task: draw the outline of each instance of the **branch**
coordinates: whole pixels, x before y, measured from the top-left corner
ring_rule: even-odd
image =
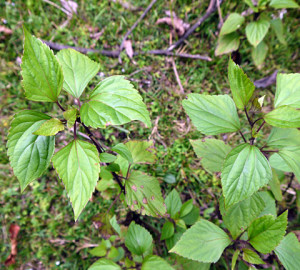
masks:
[[[208,8],[207,9],[205,14],[200,18],[198,20],[195,24],[191,26],[179,40],[170,46],[167,50],[170,51],[174,50],[176,48],[180,45],[196,30],[211,14],[216,11],[217,7],[216,2],[216,0],[211,0]],[[220,0],[220,5],[222,1]]]
[[[136,53],[133,55],[144,54],[148,54],[159,55],[170,56],[184,58],[196,59],[208,61],[212,61],[212,59],[210,57],[197,54],[193,55],[195,54],[177,53],[170,52],[167,48],[167,50],[153,50],[142,52]]]
[[[119,62],[121,62],[121,56],[120,52],[124,49],[124,44],[128,37],[136,27],[142,20],[146,15],[152,7],[157,1],[158,0],[152,0],[152,1],[139,18],[132,26],[125,35],[122,40],[119,50]]]

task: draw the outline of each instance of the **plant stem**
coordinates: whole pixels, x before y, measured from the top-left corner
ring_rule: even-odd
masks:
[[[258,133],[264,125],[265,123],[265,121],[263,121],[263,122],[257,130],[256,133]]]
[[[74,140],[78,139],[77,138],[77,134],[76,131],[77,127],[76,126],[77,122],[75,120],[74,127]]]
[[[257,119],[252,123],[253,125],[260,120],[263,120],[263,118],[261,117]]]
[[[240,130],[239,131],[239,132],[243,139],[245,143],[247,142],[244,136]]]
[[[122,195],[122,190],[116,197],[113,202],[109,207],[107,211],[107,213],[109,213],[112,207],[117,201],[120,197],[121,193]]]
[[[253,124],[248,114],[246,107],[244,107],[244,111],[246,115],[248,121],[252,129],[253,125]]]
[[[293,173],[290,178],[290,180],[286,188],[283,192],[282,195],[284,195],[291,186],[295,175]]]
[[[65,110],[58,101],[56,103],[61,110],[64,111],[65,111]]]

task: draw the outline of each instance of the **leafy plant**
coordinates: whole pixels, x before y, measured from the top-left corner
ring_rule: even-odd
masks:
[[[289,8],[299,8],[299,5],[293,0],[259,0],[261,1],[243,0],[249,7],[251,11],[244,14],[234,13],[229,14],[222,27],[219,34],[218,43],[215,53],[217,55],[227,54],[238,50],[240,45],[240,40],[246,37],[251,46],[251,53],[254,64],[259,68],[261,68],[267,55],[269,48],[267,40],[268,34],[271,28],[280,43],[286,46],[286,41],[284,35],[284,27],[281,18],[273,15],[274,10]]]
[[[255,93],[255,87],[243,70],[230,59],[228,69],[228,78],[233,98],[228,95],[222,95],[210,96],[202,94],[189,94],[187,99],[183,101],[183,107],[198,130],[205,135],[217,135],[230,132],[239,133],[243,142],[233,148],[219,139],[192,140],[191,143],[198,157],[202,159],[202,167],[211,172],[221,172],[222,195],[219,199],[219,208],[225,226],[229,233],[213,223],[203,219],[197,222],[185,232],[177,243],[170,251],[190,259],[196,260],[200,262],[217,262],[221,256],[232,250],[232,270],[239,256],[248,266],[265,263],[261,254],[267,254],[274,251],[286,269],[296,269],[300,266],[298,261],[300,244],[292,232],[285,237],[287,226],[287,210],[278,216],[271,209],[275,199],[266,199],[267,191],[260,191],[262,188],[266,190],[268,185],[277,200],[282,200],[282,196],[278,176],[282,172],[293,172],[300,182],[299,172],[300,166],[299,154],[300,138],[300,124],[298,120],[300,111],[299,97],[300,83],[300,74],[278,74],[276,91],[273,110],[265,114],[263,104],[263,97],[258,98]],[[237,109],[245,113],[249,126],[247,131],[239,119]],[[271,132],[267,138],[260,134],[267,123],[272,127]],[[290,248],[285,244],[290,241],[294,241],[295,249]]]
[[[88,269],[162,269],[215,269],[214,263],[232,258],[231,266],[233,270],[238,260],[252,267],[256,264],[265,264],[265,259],[261,254],[275,253],[286,269],[298,269],[300,244],[293,232],[285,235],[287,227],[287,210],[277,216],[274,197],[282,201],[280,186],[282,172],[292,173],[300,180],[299,141],[300,113],[300,74],[278,74],[277,87],[273,110],[265,114],[263,104],[263,97],[257,98],[253,84],[240,68],[230,59],[228,76],[233,98],[228,95],[218,95],[214,96],[191,94],[183,102],[183,107],[198,130],[206,135],[217,135],[225,133],[239,133],[243,142],[234,147],[219,139],[191,140],[192,145],[204,168],[211,173],[221,172],[222,194],[219,199],[219,208],[223,222],[219,224],[200,217],[200,211],[193,198],[182,202],[182,195],[174,188],[164,199],[159,182],[155,177],[144,172],[145,165],[157,162],[153,141],[128,140],[111,146],[104,146],[94,135],[94,128],[104,129],[109,125],[118,126],[137,120],[150,127],[151,122],[147,108],[138,92],[131,83],[122,76],[112,76],[101,81],[85,99],[86,87],[99,71],[100,65],[80,53],[70,49],[62,50],[56,55],[41,41],[33,36],[24,28],[25,41],[22,65],[23,86],[28,100],[56,104],[61,111],[53,110],[51,116],[37,111],[24,110],[14,116],[10,127],[7,146],[11,166],[20,183],[21,191],[42,175],[52,162],[53,166],[64,185],[72,206],[76,222],[90,199],[95,189],[113,200],[106,212],[102,212],[92,220],[101,227],[102,238],[99,245],[88,252],[99,258]],[[118,200],[122,202],[126,220],[121,224],[111,210]],[[66,91],[74,104],[67,106],[59,102],[62,90]],[[54,143],[58,133],[64,131],[68,140],[62,148],[60,142]],[[250,129],[246,130],[238,114],[244,110]],[[267,139],[259,134],[267,124],[273,127]],[[148,223],[145,215],[154,218],[154,226]],[[163,258],[164,253],[161,248],[171,253]],[[267,184],[274,195],[266,189]]]

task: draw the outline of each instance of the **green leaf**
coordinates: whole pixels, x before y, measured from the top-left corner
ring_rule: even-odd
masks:
[[[289,234],[285,236],[278,246],[275,249],[275,253],[279,259],[280,261],[287,270],[297,270],[299,269],[300,261],[300,243],[294,233],[289,233]]]
[[[240,67],[236,64],[234,62],[231,58],[229,61],[228,70],[228,78],[231,90],[236,106],[240,109],[244,109],[248,103],[252,96],[255,89],[254,85]]]
[[[90,254],[94,256],[101,257],[105,256],[107,252],[107,248],[106,245],[105,240],[102,240],[101,244],[94,248],[90,250],[89,251]]]
[[[71,108],[69,109],[64,112],[63,111],[63,116],[66,121],[67,119],[67,126],[69,129],[73,127],[77,118],[78,110],[75,108]]]
[[[234,270],[235,268],[236,263],[240,253],[240,250],[237,249],[237,251],[236,249],[232,257],[231,270]]]
[[[210,270],[210,263],[203,263],[196,261],[190,260],[177,255],[176,256],[175,258],[178,266],[179,267],[175,269],[186,270]]]
[[[124,79],[124,76],[112,76],[105,79],[98,84],[90,96],[89,101],[81,106],[80,113],[81,119],[85,125],[94,127],[95,128],[105,128],[107,124],[116,125],[121,125],[136,120],[142,121],[149,127],[151,127],[151,121],[146,106],[143,102],[142,98],[138,92],[129,81]]]
[[[37,130],[41,125],[51,118],[47,115],[36,111],[25,110],[16,114],[14,117],[9,131],[7,144],[9,160],[14,172],[20,183],[21,191],[23,191],[29,183],[40,177],[49,165],[52,156],[54,152],[55,144],[55,136],[47,137],[34,135],[33,132]]]
[[[234,148],[227,156],[223,166],[221,179],[223,192],[225,199],[225,204],[226,208],[250,196],[262,187],[266,185],[272,178],[272,173],[271,168],[267,160],[257,147],[245,143]]]
[[[257,253],[252,250],[245,248],[243,250],[242,248],[243,254],[243,260],[252,264],[265,264],[265,263],[260,257]]]
[[[200,220],[184,233],[181,238],[176,244],[169,252],[173,252],[177,254],[186,258],[202,262],[217,262],[221,256],[224,250],[231,242],[230,238],[228,236],[224,231],[214,224],[206,220]]]
[[[227,209],[225,209],[224,200],[223,196],[220,197],[219,203],[220,211],[222,215],[223,221],[226,227],[230,232],[234,240],[243,232],[244,232],[254,219],[257,218],[264,208],[265,204],[263,200],[259,194],[255,193],[250,197],[246,199],[235,204]]]
[[[125,244],[129,251],[137,255],[142,255],[151,248],[152,248],[152,243],[153,239],[151,235],[146,229],[139,225],[135,224],[134,220],[130,225],[127,232],[125,239]]]
[[[190,140],[190,144],[191,143],[196,154],[199,158],[202,158],[201,161],[202,166],[208,171],[213,172],[220,172],[222,168],[223,163],[228,153],[230,152],[231,148],[230,146],[224,143],[225,142],[221,140],[211,139],[206,139],[205,141],[199,140]]]
[[[174,234],[174,224],[172,222],[168,221],[166,221],[163,226],[160,240],[164,240],[169,238],[173,236]]]
[[[280,242],[283,239],[287,225],[287,210],[276,219],[273,215],[266,215],[259,218],[253,221],[248,230],[248,235],[250,244],[258,251],[264,254],[271,253]]]
[[[130,151],[123,143],[118,143],[120,144],[115,145],[111,150],[119,154],[130,163],[133,163],[133,160],[132,155]]]
[[[110,223],[113,228],[119,235],[120,237],[121,235],[121,230],[120,226],[117,221],[116,219],[116,215],[115,215],[110,219]]]
[[[193,208],[190,213],[180,218],[185,222],[186,225],[193,225],[198,219],[200,215],[200,212],[199,208],[193,205]]]
[[[300,108],[300,74],[296,73],[294,74],[278,74],[276,80],[276,91],[274,103],[275,108],[277,108],[284,105],[287,105],[294,108]]]
[[[132,171],[129,179],[125,181],[125,189],[126,191],[125,198],[128,205],[132,211],[137,211],[144,215],[148,215],[156,217],[161,217],[166,213],[166,209],[164,205],[164,201],[161,192],[159,183],[157,179],[151,176],[145,174],[140,171]]]
[[[230,53],[231,52],[235,51],[239,48],[240,42],[240,36],[235,32],[231,33],[226,35],[220,36],[219,35],[217,47],[215,51],[215,55],[217,56]]]
[[[240,128],[240,124],[235,105],[233,100],[227,95],[209,95],[193,94],[189,94],[187,99],[182,102],[184,108],[186,112],[191,119],[193,123],[199,131],[207,135],[216,135],[221,133],[234,132],[238,131]]]
[[[269,136],[267,140],[267,146],[273,149],[281,149],[288,146],[296,146],[300,145],[300,131],[296,129],[285,129],[273,127]]]
[[[22,84],[25,90],[25,95],[29,100],[47,102],[57,102],[60,93],[62,88],[63,82],[63,74],[62,69],[59,63],[54,55],[52,50],[48,49],[50,48],[40,40],[31,35],[24,26],[24,33],[25,39],[24,48],[24,52],[21,65],[22,71],[21,73],[23,78]]]
[[[269,159],[269,162],[272,168],[274,168],[274,169],[286,172],[292,172],[292,170],[289,166],[284,160],[278,153],[274,153],[276,154],[271,155]]]
[[[180,217],[183,217],[187,215],[192,211],[193,207],[193,199],[191,199],[187,201],[182,205],[180,212]]]
[[[272,171],[272,176],[273,176],[270,182],[269,183],[271,190],[274,196],[277,201],[282,201],[283,197],[282,199],[282,194],[280,186],[280,182],[277,175],[276,171],[273,168]]]
[[[64,78],[63,88],[70,94],[76,98],[80,97],[87,85],[90,80],[96,75],[99,70],[100,66],[99,64],[93,61],[86,56],[72,49],[63,49],[58,52],[56,56],[61,64],[63,70]]]
[[[263,41],[261,41],[258,45],[257,47],[252,47],[251,55],[255,65],[260,69],[262,66],[267,55],[268,49],[268,48],[267,44]]]
[[[103,258],[98,260],[89,267],[88,270],[121,270],[121,267],[117,264],[112,261],[105,258]]]
[[[281,43],[285,45],[287,44],[285,39],[284,36],[284,31],[282,21],[282,20],[278,18],[276,19],[271,20],[270,25],[271,23],[271,27],[280,43]]]
[[[99,177],[100,167],[100,161],[96,147],[90,143],[79,140],[74,140],[55,154],[52,159],[53,165],[64,184],[72,205],[76,221],[77,219],[91,197],[97,183]]]
[[[177,217],[176,216],[179,212],[181,210],[182,204],[179,193],[175,190],[177,189],[173,189],[168,195],[165,200],[166,207],[167,209],[167,213],[170,214],[171,218]]]
[[[300,126],[300,110],[293,108],[289,106],[281,106],[272,111],[268,113],[264,116],[264,120],[269,124],[276,127],[285,128],[299,128]]]
[[[246,27],[246,35],[249,42],[251,44],[255,47],[262,41],[267,33],[270,26],[270,22],[268,20],[262,19],[258,19],[260,20],[249,23]]]
[[[291,147],[293,146],[284,148],[278,152],[278,154],[285,162],[289,167],[291,171],[292,171],[295,175],[299,182],[300,180],[300,146],[298,145],[299,146]]]
[[[118,156],[116,156],[112,154],[107,153],[103,152],[105,153],[102,153],[99,155],[100,159],[101,162],[106,163],[111,163],[115,161],[117,157]]]
[[[274,216],[275,217],[277,217],[276,204],[275,200],[271,193],[272,192],[266,191],[260,191],[258,193],[263,200],[265,205],[264,209],[262,211],[259,216],[260,217],[264,216],[265,215],[270,215],[270,214]]]
[[[137,164],[141,164],[145,163],[150,164],[154,163],[156,160],[156,152],[154,146],[154,142],[153,140],[147,141],[139,141],[131,140],[125,144],[129,151],[130,151],[133,161],[133,163]]]
[[[34,132],[32,133],[35,135],[47,136],[51,136],[55,135],[60,131],[64,130],[64,126],[62,122],[58,119],[57,118],[53,118],[51,119],[46,121]]]
[[[242,24],[244,23],[245,19],[244,17],[237,13],[231,13],[226,20],[223,25],[220,32],[220,36],[221,36],[234,32],[238,29],[239,29]]]
[[[271,0],[270,4],[268,5],[270,6],[277,9],[288,8],[299,8],[299,5],[293,0]]]
[[[154,255],[150,255],[145,258],[142,265],[141,270],[174,270],[174,268],[169,265],[169,263],[162,258],[158,256]]]
[[[253,0],[244,0],[244,1],[254,12],[258,12],[258,8],[255,6],[254,5],[252,1]]]

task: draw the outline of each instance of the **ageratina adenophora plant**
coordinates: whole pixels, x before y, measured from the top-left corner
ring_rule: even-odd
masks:
[[[221,172],[222,193],[219,198],[220,218],[213,223],[200,216],[199,208],[192,199],[182,203],[180,195],[174,188],[164,200],[158,179],[143,172],[138,164],[150,164],[157,162],[153,142],[133,140],[111,146],[102,145],[93,134],[94,129],[104,129],[108,124],[117,126],[137,120],[151,127],[149,114],[141,96],[131,83],[122,76],[112,76],[103,80],[89,93],[88,98],[81,97],[88,84],[99,70],[100,65],[87,57],[71,49],[62,50],[55,55],[49,48],[24,28],[25,42],[21,68],[26,98],[32,101],[56,103],[62,112],[52,111],[53,116],[32,110],[24,110],[14,116],[10,127],[7,146],[11,165],[23,191],[30,183],[41,176],[51,163],[64,184],[76,221],[96,189],[101,192],[113,187],[113,202],[107,211],[99,216],[103,239],[90,253],[99,259],[88,268],[93,270],[112,269],[155,269],[159,270],[180,269],[236,269],[255,269],[255,265],[283,267],[289,270],[300,269],[300,245],[294,232],[286,234],[288,210],[277,213],[275,202],[283,199],[280,184],[288,175],[300,179],[300,117],[300,74],[278,74],[273,110],[267,112],[263,105],[264,97],[255,92],[255,87],[239,66],[229,60],[228,77],[233,98],[228,95],[213,95],[191,94],[183,102],[184,109],[198,130],[205,135],[214,136],[226,133],[235,133],[239,138],[232,143],[212,137],[190,141],[204,169],[211,173]],[[119,225],[116,214],[112,215],[111,209],[118,199],[134,217],[125,228]],[[70,141],[55,152],[55,136],[62,131],[69,132]],[[59,103],[60,94],[70,94],[75,102],[70,106]],[[144,221],[142,215],[150,216],[158,221],[157,229]],[[243,126],[239,118],[243,112],[249,126]]]

